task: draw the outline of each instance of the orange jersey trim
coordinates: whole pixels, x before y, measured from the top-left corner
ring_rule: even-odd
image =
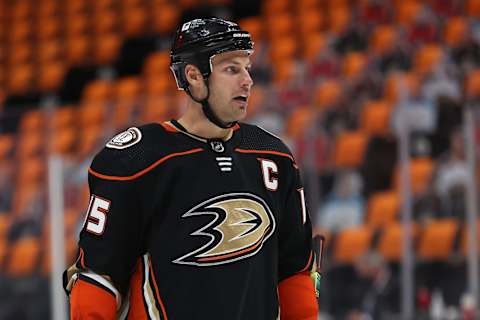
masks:
[[[137,263],[137,267],[135,273],[132,275],[130,283],[131,294],[130,297],[130,308],[129,313],[128,320],[132,320],[149,319],[145,309],[143,301],[143,295],[142,291],[143,281],[142,279],[143,275],[143,269],[141,259],[139,259]]]
[[[159,124],[168,132],[179,132],[179,130],[169,122],[164,122]]]
[[[162,310],[162,313],[165,320],[169,320],[168,319],[164,305],[159,293],[159,291],[155,278],[155,274],[154,274],[150,259],[148,259],[148,262],[151,275],[155,289],[158,301]]]
[[[162,158],[158,160],[146,168],[142,170],[135,174],[128,176],[111,176],[102,174],[97,172],[90,168],[88,170],[89,173],[99,178],[107,180],[126,181],[133,180],[142,176],[152,170],[159,165],[169,159],[177,156],[181,156],[196,153],[205,150],[201,148],[197,148],[183,152],[173,153]]]
[[[308,270],[313,258],[313,253],[311,250],[310,255],[308,261],[306,265],[300,272],[304,272]]]
[[[236,148],[235,151],[242,153],[261,154],[271,154],[286,157],[290,159],[295,163],[295,161],[293,157],[289,154],[275,151],[261,150],[248,149],[244,149]]]

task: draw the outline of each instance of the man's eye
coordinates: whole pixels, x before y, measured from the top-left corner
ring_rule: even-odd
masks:
[[[237,71],[238,70],[234,67],[227,67],[227,71],[232,73],[236,73]]]

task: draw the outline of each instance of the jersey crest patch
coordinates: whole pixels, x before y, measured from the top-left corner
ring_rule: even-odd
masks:
[[[212,198],[196,206],[183,214],[182,218],[205,215],[211,215],[213,220],[195,231],[190,235],[204,237],[208,240],[201,248],[196,248],[173,261],[178,264],[191,265],[205,267],[226,264],[241,260],[253,256],[259,252],[264,244],[273,234],[276,226],[274,217],[266,202],[261,198],[255,195],[247,193],[230,193]]]
[[[116,149],[124,149],[132,146],[139,142],[142,139],[142,135],[140,130],[139,129],[135,127],[131,127],[125,131],[114,136],[106,145],[106,147]]]

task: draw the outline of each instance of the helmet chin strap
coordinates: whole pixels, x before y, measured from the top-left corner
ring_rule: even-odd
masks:
[[[230,122],[226,123],[219,119],[215,114],[210,105],[208,101],[210,93],[210,91],[208,83],[208,78],[207,80],[206,78],[205,83],[207,90],[207,94],[206,98],[202,99],[202,100],[195,98],[188,87],[185,88],[185,90],[190,97],[196,102],[202,105],[202,110],[204,114],[210,122],[223,129],[227,129],[231,128],[237,124],[237,121]]]

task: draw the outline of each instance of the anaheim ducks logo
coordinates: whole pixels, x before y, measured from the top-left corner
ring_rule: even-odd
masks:
[[[216,197],[200,204],[184,214],[182,218],[205,215],[213,215],[213,220],[190,235],[209,237],[210,241],[203,246],[182,256],[173,261],[174,263],[201,266],[209,266],[225,264],[250,257],[259,252],[265,242],[273,233],[275,229],[275,221],[271,211],[263,199],[252,194],[244,193],[233,193]]]

